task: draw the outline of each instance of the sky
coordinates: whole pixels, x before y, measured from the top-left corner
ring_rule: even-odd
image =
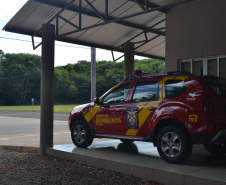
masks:
[[[3,31],[2,29],[27,1],[28,0],[1,0],[0,3],[0,49],[5,53],[23,53],[36,54],[41,56],[41,46],[35,50],[33,50],[31,39],[32,37],[19,34]],[[65,43],[56,41],[55,44],[55,66],[62,66],[70,63],[72,64],[77,62],[80,60],[84,60],[91,61],[91,54],[90,47],[84,46]],[[96,61],[107,60],[113,61],[111,51],[99,49],[97,47],[96,54]],[[115,58],[117,58],[122,55],[122,53],[114,52]],[[144,57],[135,56],[136,59],[140,59]],[[35,38],[36,43],[42,40]]]

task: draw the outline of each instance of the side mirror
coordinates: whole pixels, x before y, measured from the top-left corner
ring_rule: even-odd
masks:
[[[100,105],[100,101],[98,97],[97,97],[95,98],[94,99],[94,103],[98,105]]]

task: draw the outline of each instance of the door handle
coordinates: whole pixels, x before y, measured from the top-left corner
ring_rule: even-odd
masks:
[[[154,107],[150,107],[151,108],[147,108],[149,109],[147,110],[154,111],[158,108]]]
[[[122,113],[122,110],[116,110],[116,112]]]

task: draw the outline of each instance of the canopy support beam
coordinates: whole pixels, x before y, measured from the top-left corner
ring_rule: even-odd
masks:
[[[54,40],[55,34],[55,26],[51,24],[43,24],[42,27],[42,53],[41,62],[42,66],[41,73],[41,105],[40,126],[40,153],[42,154],[46,154],[46,148],[48,147],[52,147],[53,145],[53,115],[54,93],[54,50],[55,44]]]
[[[124,77],[125,79],[133,75],[134,65],[134,44],[130,42],[126,42],[124,45]]]

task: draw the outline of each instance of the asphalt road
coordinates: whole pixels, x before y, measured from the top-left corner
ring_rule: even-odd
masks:
[[[8,111],[0,111],[0,145],[5,145],[28,146],[39,146],[40,136],[40,113],[38,112],[30,112]],[[67,122],[69,114],[59,113],[55,113],[54,116],[54,145],[63,144],[70,144],[72,143],[68,126]]]

